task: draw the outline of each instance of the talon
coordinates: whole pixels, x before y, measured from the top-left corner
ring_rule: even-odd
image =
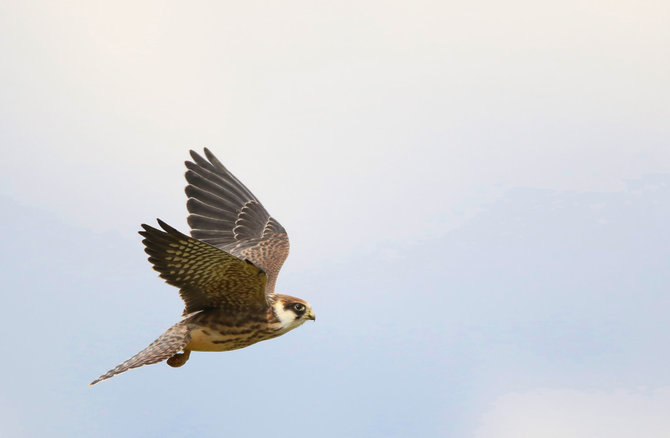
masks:
[[[185,352],[176,354],[171,357],[167,359],[167,364],[172,367],[180,367],[186,363],[189,358],[190,354],[190,350],[185,350],[183,351]]]

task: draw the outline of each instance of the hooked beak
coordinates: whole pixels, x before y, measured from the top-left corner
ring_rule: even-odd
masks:
[[[313,321],[317,320],[316,319],[314,312],[310,310],[308,314],[306,315],[307,319],[309,319]]]

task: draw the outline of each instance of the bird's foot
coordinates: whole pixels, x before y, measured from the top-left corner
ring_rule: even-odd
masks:
[[[186,363],[189,358],[190,354],[190,350],[185,350],[183,351],[185,352],[176,354],[171,357],[167,359],[167,364],[171,366],[172,367],[180,367]]]

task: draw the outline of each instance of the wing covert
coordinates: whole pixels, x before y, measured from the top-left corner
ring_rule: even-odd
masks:
[[[158,222],[165,232],[142,223],[144,230],[139,232],[144,238],[145,250],[154,268],[166,282],[180,288],[180,294],[186,305],[184,315],[203,309],[214,308],[225,308],[233,310],[260,308],[267,306],[265,291],[267,276],[264,271],[247,260],[242,260],[209,244],[185,235],[158,219]]]

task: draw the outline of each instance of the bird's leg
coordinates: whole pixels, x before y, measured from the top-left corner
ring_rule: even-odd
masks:
[[[167,359],[167,364],[171,366],[172,367],[180,367],[186,363],[189,358],[191,350],[184,350],[183,353],[178,353]]]

